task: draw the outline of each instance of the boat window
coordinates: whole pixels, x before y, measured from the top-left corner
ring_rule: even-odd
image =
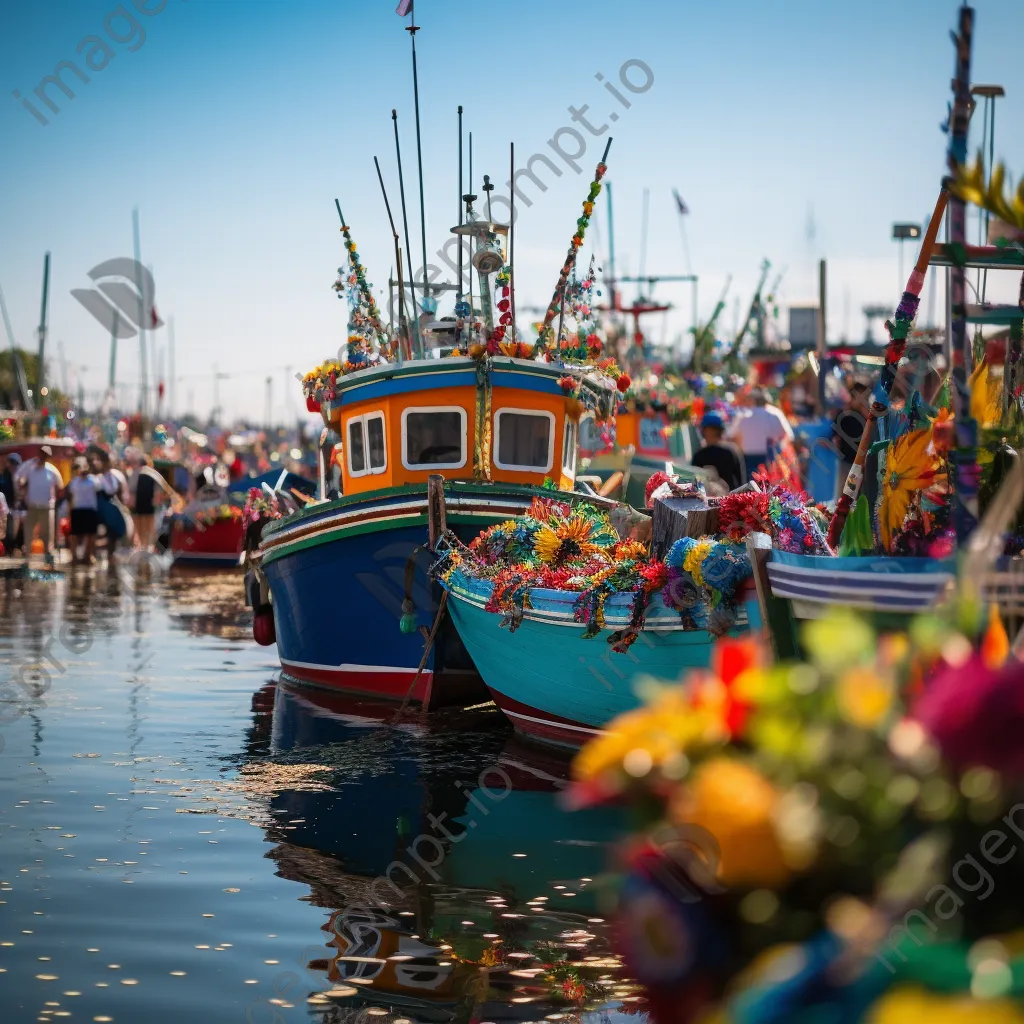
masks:
[[[366,424],[369,458],[371,469],[378,468],[384,468],[386,464],[384,421],[382,416],[378,415],[367,418]]]
[[[460,407],[407,408],[402,414],[403,432],[403,466],[407,469],[431,468],[435,469],[460,468],[466,464],[466,411]]]
[[[365,449],[362,420],[357,418],[349,422],[348,428],[349,432],[348,457],[350,475],[354,476],[366,474]]]
[[[550,471],[553,463],[554,433],[554,415],[550,412],[533,410],[503,409],[497,412],[495,418],[495,465],[501,469],[540,472]]]
[[[562,469],[565,476],[575,477],[577,454],[577,436],[578,432],[577,421],[567,416],[565,420],[562,461]]]
[[[385,473],[387,464],[384,421],[383,413],[378,412],[355,417],[348,422],[348,439],[347,452],[349,475],[353,477]]]
[[[586,452],[597,452],[602,450],[605,446],[601,436],[601,432],[597,425],[596,419],[591,412],[583,416],[579,422],[579,447]]]

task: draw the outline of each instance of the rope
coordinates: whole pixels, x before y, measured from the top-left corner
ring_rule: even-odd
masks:
[[[424,669],[437,632],[444,614],[448,596],[447,591],[443,591],[439,602],[437,614],[432,627],[427,637],[423,654],[415,675],[404,698],[402,703],[388,726],[388,730],[394,728],[408,705],[415,687]]]

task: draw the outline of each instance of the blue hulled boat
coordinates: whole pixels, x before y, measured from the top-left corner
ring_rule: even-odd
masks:
[[[613,635],[631,627],[635,594],[625,593],[610,595],[604,605],[604,628],[587,638],[576,611],[578,592],[531,588],[519,625],[513,633],[503,627],[502,617],[488,610],[494,584],[454,571],[445,581],[452,619],[497,704],[522,736],[550,745],[577,748],[601,731],[610,720],[640,704],[634,688],[639,678],[675,679],[688,669],[709,666],[715,637],[705,629],[686,628],[677,612],[656,599],[649,603],[645,624],[630,647],[622,653],[613,650]],[[742,633],[761,624],[753,589],[746,587],[733,632]]]
[[[297,681],[395,700],[409,699],[430,706],[487,699],[473,665],[450,623],[442,617],[426,657],[422,632],[434,625],[441,591],[427,577],[428,477],[443,473],[447,524],[466,540],[485,527],[522,513],[539,495],[573,500],[579,418],[586,408],[582,395],[593,405],[610,398],[612,390],[578,374],[575,396],[565,394],[566,369],[550,364],[498,356],[481,360],[459,357],[369,367],[337,377],[322,407],[325,422],[344,439],[333,449],[343,494],[335,499],[318,501],[267,526],[253,561],[269,592],[282,669]]]

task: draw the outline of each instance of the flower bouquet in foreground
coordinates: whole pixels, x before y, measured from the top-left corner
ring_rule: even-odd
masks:
[[[635,810],[635,828],[616,853],[616,942],[635,977],[646,986],[652,1021],[734,1024],[938,1021],[1024,1021],[1024,900],[1024,743],[1024,666],[1014,658],[998,616],[965,597],[943,611],[921,617],[903,634],[879,635],[853,613],[838,612],[805,628],[806,662],[773,664],[756,638],[720,640],[711,667],[676,684],[644,683],[645,706],[622,716],[576,757],[569,805],[622,800]]]

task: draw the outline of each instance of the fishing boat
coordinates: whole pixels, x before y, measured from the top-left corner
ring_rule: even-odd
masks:
[[[182,511],[174,516],[169,526],[169,545],[174,565],[211,566],[239,566],[242,554],[244,537],[243,508],[247,495],[252,488],[262,489],[265,483],[273,492],[286,490],[297,495],[311,497],[316,487],[312,482],[287,471],[275,471],[269,473],[236,481],[228,487],[219,487],[213,484],[203,485]]]
[[[633,595],[617,594],[605,603],[605,627],[591,639],[582,639],[585,628],[575,617],[575,593],[538,589],[530,590],[530,606],[514,636],[501,628],[501,617],[487,610],[493,587],[459,576],[449,584],[451,615],[469,652],[487,684],[492,698],[520,735],[540,743],[574,749],[600,733],[615,716],[638,705],[635,686],[638,677],[675,678],[688,669],[708,666],[714,638],[705,630],[686,630],[675,611],[663,606],[654,606],[636,643],[624,654],[612,653],[610,642],[614,634],[628,628],[633,616]],[[757,605],[749,601],[735,624],[738,635],[758,625]]]
[[[349,300],[348,338],[337,356],[302,378],[308,408],[323,416],[319,499],[292,515],[259,523],[259,533],[247,556],[254,578],[247,586],[254,609],[254,633],[261,642],[276,642],[283,672],[298,682],[434,708],[486,699],[486,691],[445,610],[440,587],[427,576],[431,558],[427,545],[443,528],[469,539],[483,527],[509,519],[545,495],[575,502],[579,425],[586,411],[606,418],[629,381],[610,360],[575,358],[560,350],[554,327],[606,167],[609,140],[595,173],[536,343],[521,340],[515,323],[514,229],[490,219],[490,181],[485,175],[486,216],[477,215],[472,192],[460,196],[460,223],[450,230],[466,243],[479,284],[457,294],[452,316],[426,324],[406,316],[399,238],[378,163],[377,170],[394,241],[399,280],[398,327],[383,322],[349,228],[336,201],[349,262],[334,287]],[[337,493],[328,486],[327,467],[336,466]],[[325,453],[322,445],[332,434],[340,439]]]
[[[264,531],[255,562],[269,588],[281,668],[295,680],[372,696],[411,700],[429,706],[467,701],[482,694],[475,671],[451,628],[441,619],[427,657],[417,625],[428,627],[438,618],[439,591],[427,581],[428,478],[442,473],[447,523],[468,540],[482,528],[523,512],[537,497],[571,493],[575,482],[578,422],[585,407],[582,395],[593,405],[606,400],[611,391],[583,374],[571,377],[578,394],[566,397],[564,367],[500,355],[481,360],[460,356],[368,367],[336,378],[333,397],[323,403],[324,422],[343,438],[340,447],[341,496],[312,503],[294,515],[273,522]]]
[[[641,677],[675,678],[687,669],[709,666],[715,635],[740,635],[760,625],[749,561],[741,544],[704,537],[701,519],[698,536],[684,535],[674,542],[663,560],[651,556],[648,543],[620,536],[600,510],[541,501],[520,518],[487,530],[467,548],[452,537],[440,542],[442,556],[434,571],[448,594],[451,616],[493,699],[521,735],[544,744],[574,748],[598,734],[613,717],[638,705],[636,682]],[[706,516],[709,510],[703,498],[683,498]]]

